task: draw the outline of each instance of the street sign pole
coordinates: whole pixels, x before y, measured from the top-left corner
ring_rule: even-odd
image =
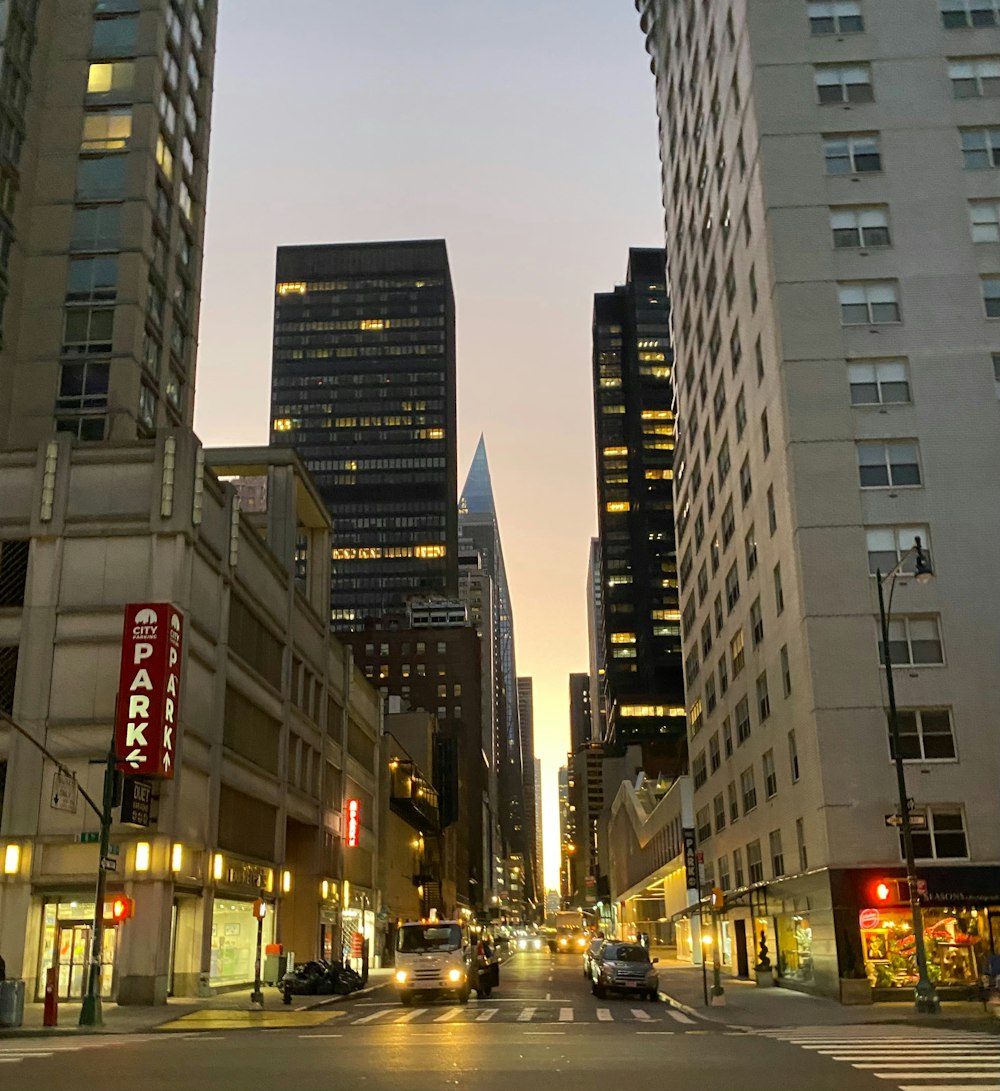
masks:
[[[103,1018],[100,983],[103,946],[103,911],[107,873],[105,862],[109,854],[112,813],[114,802],[116,772],[115,767],[116,758],[113,740],[108,753],[104,777],[103,807],[101,817],[99,864],[96,887],[94,919],[92,933],[92,942],[87,991],[82,1003],[79,1021],[79,1026],[99,1026],[103,1024]]]
[[[255,904],[255,914],[257,918],[257,928],[254,988],[250,998],[251,1003],[263,1006],[264,999],[261,986],[262,952],[262,934],[264,913],[262,896]],[[258,904],[262,908],[256,909]]]

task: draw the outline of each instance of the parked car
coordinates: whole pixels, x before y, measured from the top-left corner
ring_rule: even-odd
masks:
[[[639,994],[652,1001],[658,1000],[658,976],[654,966],[658,959],[650,959],[648,950],[644,946],[612,940],[604,942],[601,947],[591,958],[592,990],[595,996],[603,999],[610,990]]]
[[[586,979],[591,979],[591,969],[592,961],[606,941],[604,937],[599,937],[591,941],[591,942],[584,952],[582,957],[583,967],[583,974]]]

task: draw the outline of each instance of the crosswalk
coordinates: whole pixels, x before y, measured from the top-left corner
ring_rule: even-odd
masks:
[[[348,1025],[363,1026],[382,1026],[406,1024],[506,1023],[523,1024],[556,1023],[560,1024],[621,1022],[644,1024],[663,1023],[669,1026],[675,1025],[692,1026],[696,1021],[684,1013],[664,1004],[654,1011],[629,1007],[603,1007],[579,1009],[555,1002],[550,1003],[538,1002],[515,1005],[486,1007],[457,1005],[405,1008],[394,1005],[380,1005],[373,1011],[347,1019]]]
[[[861,1026],[824,1028],[818,1027],[762,1031],[758,1034],[785,1042],[870,1074],[901,1091],[1000,1091],[1000,1037],[934,1028]]]
[[[150,1040],[150,1036],[131,1035],[127,1037],[103,1035],[81,1041],[68,1041],[64,1039],[16,1039],[0,1043],[0,1066],[13,1065],[50,1058],[57,1054],[77,1052],[120,1045],[131,1042]],[[0,1086],[3,1086],[4,1077],[0,1076]]]

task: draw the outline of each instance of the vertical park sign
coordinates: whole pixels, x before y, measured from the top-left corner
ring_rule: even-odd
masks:
[[[115,725],[116,768],[130,775],[169,779],[174,776],[176,739],[179,721],[181,656],[183,633],[183,615],[169,603],[129,604],[125,609],[120,676]]]

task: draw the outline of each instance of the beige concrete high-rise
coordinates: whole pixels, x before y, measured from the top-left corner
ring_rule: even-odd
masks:
[[[891,823],[898,806],[887,726],[886,676],[880,662],[875,572],[891,570],[920,536],[937,576],[925,586],[903,576],[894,588],[890,642],[909,794],[920,826],[915,835],[931,975],[944,997],[973,983],[990,952],[1000,950],[1000,638],[995,605],[1000,597],[1000,324],[1000,7],[995,0],[717,0],[636,0],[656,81],[679,423],[675,481],[691,768],[704,879],[728,892],[720,933],[727,969],[751,974],[763,950],[782,984],[838,995],[838,978],[867,976],[877,1000],[913,989],[915,969],[899,837]]]
[[[5,166],[4,203],[11,210],[3,348],[0,352],[0,449],[34,448],[55,430],[72,432],[82,441],[150,438],[157,427],[192,423],[217,0],[57,0],[37,6],[28,0],[13,0],[4,35],[16,34],[14,55],[23,61],[17,81],[3,83],[3,114],[17,118],[17,158]]]

